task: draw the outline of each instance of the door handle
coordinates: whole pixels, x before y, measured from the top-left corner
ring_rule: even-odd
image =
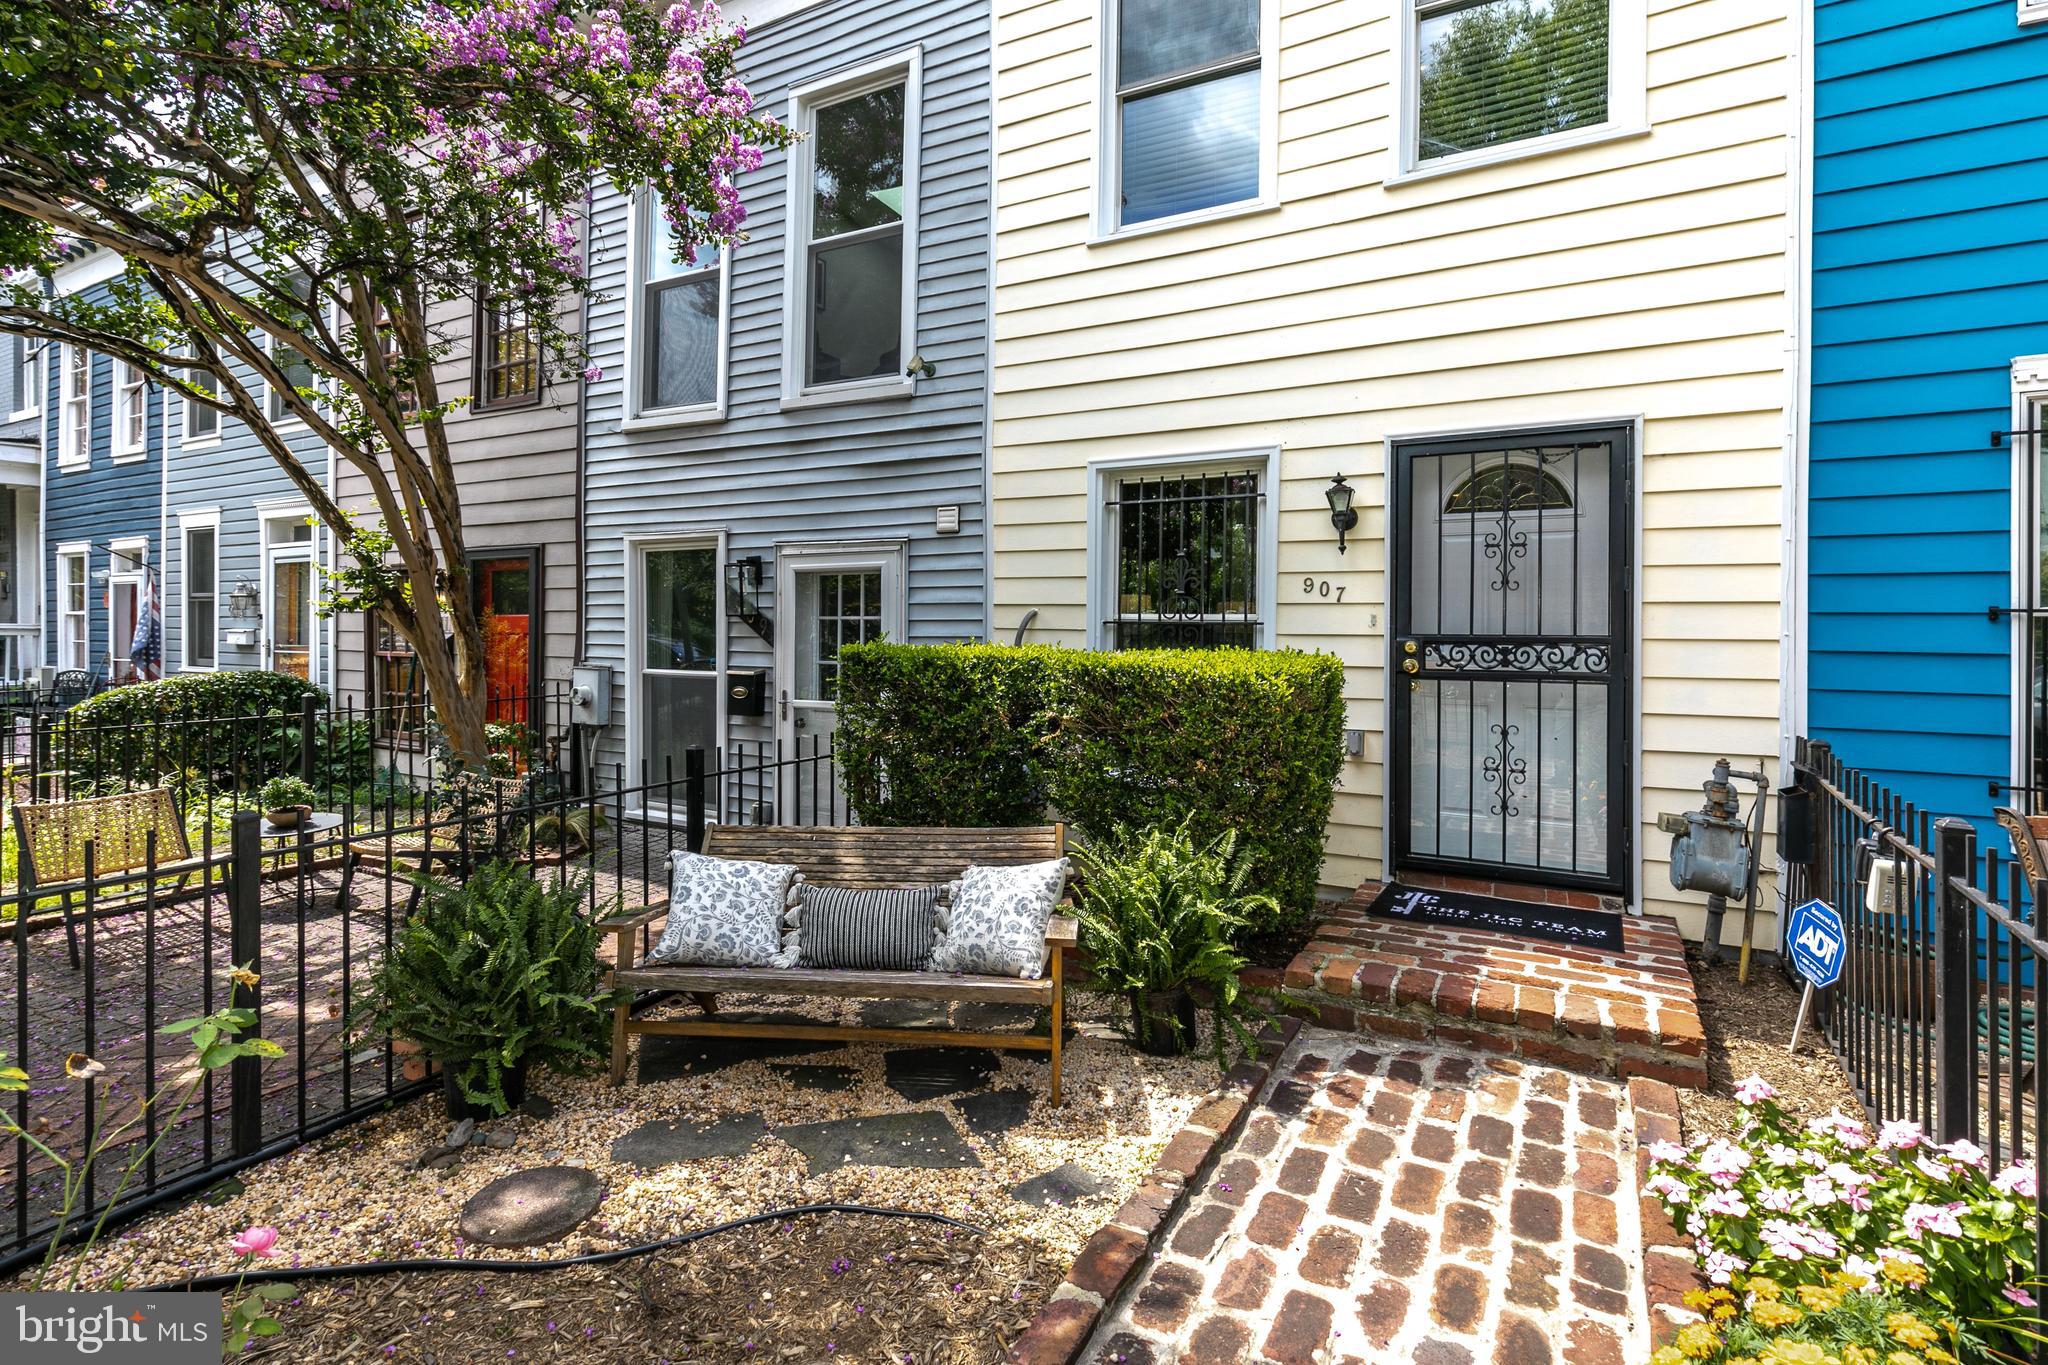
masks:
[[[1401,641],[1401,651],[1404,656],[1401,662],[1401,668],[1403,672],[1412,675],[1418,673],[1420,666],[1417,657],[1419,647],[1416,641],[1411,639]]]
[[[789,695],[788,689],[784,688],[779,690],[779,714],[782,719],[788,719],[790,714]]]

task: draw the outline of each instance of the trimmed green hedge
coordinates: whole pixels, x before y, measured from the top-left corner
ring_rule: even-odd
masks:
[[[55,763],[86,783],[118,778],[129,785],[202,780],[218,789],[251,787],[279,773],[297,774],[303,700],[312,696],[321,710],[315,741],[319,773],[345,785],[366,776],[370,759],[367,726],[331,721],[325,712],[325,691],[299,678],[271,671],[221,670],[217,672],[178,674],[160,680],[113,687],[73,706],[57,721],[52,738]]]
[[[836,748],[852,808],[864,822],[893,825],[1019,825],[1060,811],[1086,835],[1105,835],[1117,826],[1168,826],[1192,817],[1191,834],[1202,840],[1235,828],[1251,870],[1248,886],[1274,895],[1289,918],[1305,917],[1312,907],[1343,746],[1342,666],[1334,657],[1287,651],[1214,650],[1095,652],[1040,646],[869,644],[841,649]]]

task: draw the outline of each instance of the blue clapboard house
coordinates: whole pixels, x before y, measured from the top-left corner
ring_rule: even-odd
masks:
[[[1998,847],[1988,816],[1998,804],[2048,809],[2048,630],[2041,433],[2048,420],[2048,5],[2036,0],[1820,0],[1815,9],[1811,208],[1810,389],[1807,484],[1804,712],[1792,722],[1923,810],[1972,817]]]

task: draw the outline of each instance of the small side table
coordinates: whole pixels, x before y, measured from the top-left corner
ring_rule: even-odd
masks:
[[[315,811],[304,815],[291,826],[278,826],[271,823],[268,818],[263,819],[259,827],[259,839],[268,842],[289,842],[299,850],[299,869],[302,873],[307,867],[307,846],[314,837],[341,827],[343,817],[340,813]]]

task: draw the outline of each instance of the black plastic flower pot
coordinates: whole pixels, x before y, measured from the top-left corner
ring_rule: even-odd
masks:
[[[457,1067],[444,1064],[442,1071],[443,1090],[447,1116],[452,1121],[459,1122],[467,1117],[481,1123],[499,1116],[486,1104],[473,1103],[464,1094],[456,1078]],[[517,1109],[526,1097],[527,1067],[522,1063],[504,1073],[503,1084],[508,1110]]]
[[[1196,1001],[1185,988],[1160,992],[1132,992],[1130,998],[1133,1015],[1134,1042],[1140,1051],[1157,1056],[1173,1056],[1185,1054],[1194,1044],[1196,1033]]]

